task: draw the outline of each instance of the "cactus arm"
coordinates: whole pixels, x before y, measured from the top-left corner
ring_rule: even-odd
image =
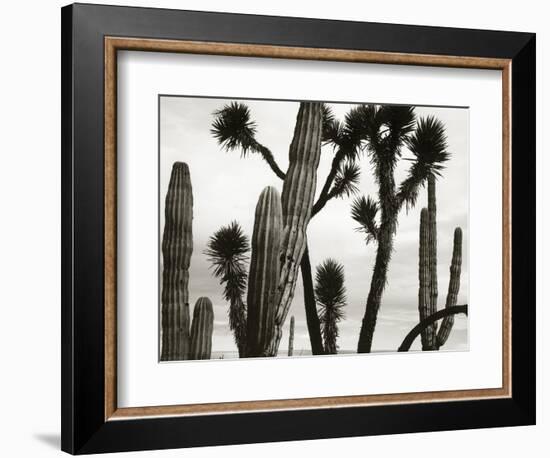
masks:
[[[191,341],[190,346],[189,359],[194,360],[202,360],[211,358],[211,354],[213,327],[214,316],[212,303],[208,297],[201,297],[196,302],[193,313],[193,319],[191,329]]]
[[[267,356],[267,349],[272,339],[274,328],[275,311],[277,304],[277,289],[279,284],[280,266],[279,256],[282,227],[282,212],[280,195],[274,187],[267,187],[262,191],[256,207],[253,234],[251,243],[252,249],[249,271],[247,302],[248,309],[247,320],[247,356]]]
[[[428,179],[428,206],[429,228],[429,285],[430,289],[429,296],[429,314],[431,315],[437,311],[438,287],[437,264],[437,221],[435,177],[432,173]],[[431,326],[429,348],[434,350],[436,346],[437,321]]]
[[[293,356],[294,333],[295,327],[295,319],[293,315],[290,320],[289,338],[288,351],[288,355],[289,357]]]
[[[407,335],[398,349],[398,352],[408,351],[410,347],[418,335],[420,334],[435,322],[441,319],[461,313],[468,315],[468,304],[463,305],[456,305],[442,309],[427,317],[416,325]]]
[[[162,244],[163,266],[161,302],[161,322],[162,336],[161,361],[182,360],[188,358],[189,346],[189,296],[188,292],[189,268],[193,248],[192,231],[193,205],[192,187],[188,165],[179,161],[173,165],[165,203],[165,223]]]
[[[450,270],[450,277],[448,291],[446,301],[446,308],[452,307],[456,305],[460,286],[460,282],[462,258],[462,231],[460,227],[456,227],[454,234],[453,247],[453,252]],[[447,341],[454,323],[454,315],[450,315],[442,321],[437,337],[436,346],[439,349]]]

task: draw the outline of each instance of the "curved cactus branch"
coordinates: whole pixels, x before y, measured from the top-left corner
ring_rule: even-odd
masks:
[[[440,310],[426,318],[415,326],[407,335],[400,346],[397,351],[402,352],[408,351],[416,338],[423,331],[434,323],[443,318],[461,313],[468,314],[468,304],[463,305],[448,307]]]

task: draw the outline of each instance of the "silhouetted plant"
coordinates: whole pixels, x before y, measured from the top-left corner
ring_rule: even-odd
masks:
[[[328,105],[321,104],[322,120],[321,141],[323,145],[329,145],[333,147],[333,158],[331,167],[317,200],[313,205],[311,213],[311,218],[324,208],[328,201],[334,198],[343,198],[356,193],[360,175],[360,168],[355,162],[359,152],[357,140],[357,136],[353,134],[352,127],[336,120]],[[250,109],[245,104],[238,102],[232,102],[215,112],[211,132],[214,137],[223,148],[229,151],[239,150],[244,158],[250,153],[260,154],[270,167],[277,177],[284,180],[286,175],[277,164],[270,149],[258,142],[256,138],[257,127],[255,122],[251,119]],[[304,301],[309,335],[313,354],[323,354],[323,349],[319,319],[316,308],[312,275],[308,247],[306,243],[300,262],[304,293]]]
[[[344,318],[344,308],[346,304],[346,290],[344,284],[344,266],[332,259],[326,259],[316,270],[316,279],[315,294],[319,311],[319,315],[324,346],[324,352],[327,354],[336,354],[338,349],[337,340],[339,334],[338,329],[338,322]]]
[[[378,187],[378,200],[363,197],[357,198],[352,205],[352,218],[361,225],[358,229],[366,233],[366,242],[377,242],[377,252],[358,343],[358,352],[370,352],[383,292],[387,282],[387,274],[393,248],[393,241],[397,226],[398,215],[403,206],[410,208],[415,205],[419,190],[430,175],[439,175],[448,156],[444,125],[433,117],[416,120],[413,107],[407,106],[379,105],[362,105],[353,109],[346,117],[346,121],[361,144],[361,148],[367,151]],[[408,148],[413,155],[407,177],[398,187],[395,182],[395,168],[402,156],[403,148]]]
[[[244,357],[246,348],[246,306],[243,298],[246,293],[247,279],[248,275],[246,270],[248,258],[247,254],[250,250],[249,241],[238,222],[234,221],[228,225],[220,228],[209,239],[205,253],[213,268],[213,273],[224,287],[224,299],[229,302],[229,325],[234,334],[234,338],[239,352],[239,357]]]
[[[190,346],[190,321],[188,285],[189,281],[189,268],[193,247],[192,227],[193,211],[193,197],[190,173],[187,164],[176,161],[173,165],[165,201],[165,221],[162,240],[163,272],[162,274],[161,313],[162,342],[161,347],[161,361],[167,361],[188,359]]]

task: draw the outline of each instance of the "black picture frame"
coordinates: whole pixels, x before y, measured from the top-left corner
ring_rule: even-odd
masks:
[[[535,299],[535,186],[535,34],[525,33],[295,18],[79,4],[62,7],[62,387],[62,450],[74,454],[313,439],[535,424],[535,362],[536,358]],[[402,404],[212,415],[182,416],[106,421],[104,409],[105,388],[104,261],[104,36],[111,36],[341,49],[385,52],[511,59],[512,153],[512,351],[512,394],[511,398]]]

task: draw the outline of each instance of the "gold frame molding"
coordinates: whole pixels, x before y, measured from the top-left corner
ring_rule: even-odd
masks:
[[[112,37],[105,37],[104,124],[104,176],[105,182],[104,205],[105,227],[104,237],[105,247],[104,259],[105,291],[105,387],[104,409],[106,421],[125,420],[156,416],[173,416],[255,412],[262,411],[347,407],[382,404],[415,403],[500,398],[510,398],[512,393],[511,348],[512,339],[511,332],[511,59],[505,59],[375,52],[365,51],[221,43]],[[116,144],[117,54],[119,50],[274,58],[429,66],[488,69],[502,71],[502,215],[503,241],[502,252],[503,266],[502,313],[503,318],[502,341],[502,376],[503,384],[501,388],[407,393],[400,394],[363,395],[276,400],[232,402],[223,403],[117,408],[116,287],[116,259],[117,233],[116,216],[117,194]]]

